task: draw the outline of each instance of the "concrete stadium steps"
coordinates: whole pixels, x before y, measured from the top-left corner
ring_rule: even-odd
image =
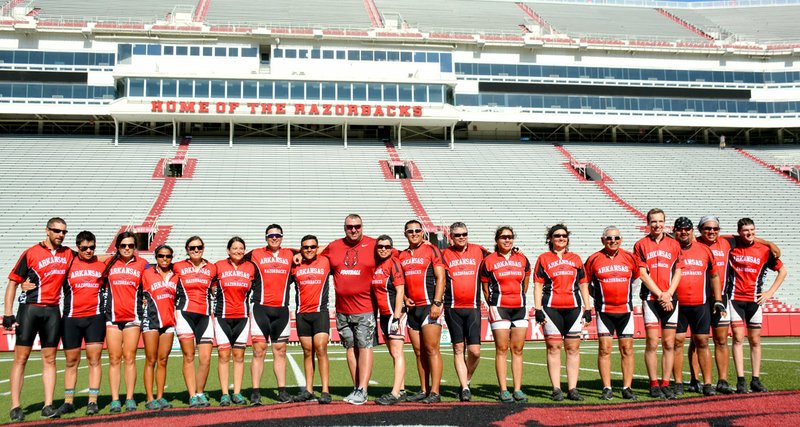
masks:
[[[273,26],[295,26],[325,28],[335,27],[358,28],[366,29],[372,26],[371,20],[362,0],[339,0],[334,2],[327,0],[305,0],[301,1],[283,0],[272,0],[268,2],[244,2],[240,0],[213,0],[208,8],[205,18],[208,23],[215,24],[237,23],[266,24]]]
[[[400,14],[410,28],[416,28],[423,32],[442,33],[454,32],[465,33],[486,31],[521,35],[522,31],[519,26],[530,20],[513,2],[473,1],[439,0],[433,2],[422,0],[408,0],[404,1],[384,0],[375,0],[376,5],[383,16]]]
[[[742,217],[751,217],[755,222],[760,236],[777,243],[782,248],[782,260],[791,272],[777,296],[782,302],[800,307],[800,276],[792,272],[800,262],[800,226],[797,222],[797,214],[800,210],[800,188],[733,150],[721,150],[712,146],[593,144],[565,143],[565,147],[579,160],[594,162],[615,180],[607,185],[619,195],[643,213],[656,206],[665,210],[669,226],[678,216],[686,216],[696,223],[704,214],[715,214],[721,219],[722,234],[736,234],[736,220]],[[770,274],[769,285],[774,276]]]
[[[107,18],[120,19],[131,18],[151,23],[157,19],[162,20],[171,12],[174,6],[180,3],[184,5],[195,5],[197,0],[189,0],[181,2],[165,2],[161,0],[138,0],[134,2],[125,1],[87,0],[32,0],[32,7],[42,8],[38,15],[40,19],[59,18],[65,17],[76,18],[80,17],[87,20],[95,18]]]
[[[732,33],[737,40],[767,43],[776,42],[797,42],[797,18],[800,14],[800,6],[788,5],[779,8],[766,6],[760,7],[732,7],[701,9],[667,9],[670,13],[708,32],[721,31]],[[755,23],[763,23],[763,25],[752,25]]]

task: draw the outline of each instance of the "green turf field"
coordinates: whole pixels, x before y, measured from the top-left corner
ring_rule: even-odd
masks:
[[[771,390],[800,389],[800,339],[788,337],[764,339],[761,381]],[[621,379],[618,356],[615,351],[612,362],[612,382],[615,389],[615,399],[609,402],[599,400],[600,382],[596,367],[597,341],[585,341],[582,345],[581,370],[579,388],[588,404],[607,403],[620,403],[619,390]],[[531,342],[526,345],[524,357],[523,391],[529,396],[531,402],[548,402],[551,389],[546,371],[544,342]],[[496,401],[498,388],[494,368],[494,350],[492,344],[484,344],[481,363],[472,381],[472,392],[476,401]],[[42,406],[42,387],[38,354],[34,353],[27,367],[22,403],[27,420],[37,420]],[[352,390],[343,350],[339,345],[331,345],[328,350],[331,363],[331,392],[338,401]],[[182,357],[179,350],[173,350],[168,367],[168,376],[165,396],[175,407],[188,406],[188,398],[181,372]],[[369,395],[371,400],[390,390],[393,373],[391,359],[384,346],[376,347],[375,361]],[[0,357],[0,393],[3,402],[0,406],[0,423],[9,422],[10,399],[8,378],[12,357],[12,353],[2,353]],[[452,353],[448,346],[443,346],[444,371],[442,385],[442,400],[456,401],[459,387],[453,366]],[[305,383],[302,377],[302,351],[299,345],[291,345],[288,352],[291,359],[287,365],[287,383],[292,394],[299,391],[297,384]],[[643,360],[644,341],[638,339],[635,343],[636,367],[633,388],[642,400],[647,400],[646,391],[648,384]],[[273,403],[277,393],[269,354],[262,381],[262,393],[265,404]],[[83,415],[87,399],[87,371],[85,361],[80,366],[76,396],[77,415]],[[407,373],[405,386],[410,390],[417,390],[419,382],[410,343],[406,348]],[[206,392],[215,406],[218,402],[220,392],[214,353]],[[107,379],[107,358],[104,358],[104,369],[100,400],[101,414],[107,414],[110,400]],[[57,406],[63,402],[63,354],[59,354],[58,367],[59,373],[54,401]],[[139,403],[139,410],[144,410],[144,396],[141,372],[144,361],[140,350],[136,399]],[[249,351],[246,360],[243,394],[248,397],[250,392]],[[684,380],[688,382],[688,365],[684,364]],[[730,377],[735,385],[732,360]],[[745,356],[749,360],[749,349],[745,345]],[[747,378],[749,382],[749,365],[746,361]],[[562,381],[566,382],[565,373],[562,369]],[[319,379],[314,382],[319,393]],[[564,401],[563,405],[575,402]],[[124,384],[121,388],[124,396]]]

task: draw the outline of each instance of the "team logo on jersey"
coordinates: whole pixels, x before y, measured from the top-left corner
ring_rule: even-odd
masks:
[[[358,265],[358,250],[356,249],[348,249],[345,254],[344,259],[344,265],[347,267],[354,267]]]

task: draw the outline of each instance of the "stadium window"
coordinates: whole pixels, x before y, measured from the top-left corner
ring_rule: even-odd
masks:
[[[28,92],[27,96],[30,98],[42,98],[43,89],[43,85],[41,84],[36,83],[32,84],[28,84],[27,92]]]
[[[491,68],[490,64],[478,64],[478,67],[477,74],[486,76],[491,75]]]
[[[146,55],[147,51],[147,46],[143,44],[135,44],[133,47],[133,54],[136,55]]]
[[[336,100],[336,84],[331,82],[321,82],[321,100]]]
[[[516,74],[516,66],[513,64],[504,64],[502,67],[502,73],[507,76],[515,76]]]
[[[414,102],[419,103],[428,103],[427,89],[427,85],[421,84],[414,84],[413,87],[413,92]]]
[[[9,61],[17,64],[29,64],[30,52],[28,51],[14,51],[13,54],[13,60]],[[47,52],[48,56],[53,62],[50,62],[50,64],[54,64],[55,58],[53,53]]]
[[[452,62],[452,53],[440,53],[440,71],[449,73],[453,71]]]
[[[253,47],[248,47],[250,48],[241,48],[241,56],[244,57],[253,58],[258,57],[258,49]]]
[[[191,46],[189,49],[189,55],[192,56],[200,56],[200,47],[198,46]]]
[[[117,56],[120,62],[126,61],[130,59],[132,55],[132,45],[130,44],[119,44],[118,47]]]
[[[231,47],[229,48],[228,49],[228,56],[231,57],[239,57],[239,48],[235,47]]]
[[[364,61],[373,61],[374,59],[374,55],[373,51],[367,50],[362,50],[361,53],[361,60]]]
[[[186,46],[177,46],[176,49],[176,55],[181,56],[188,56],[188,47]]]
[[[163,55],[168,56],[170,56],[174,55],[175,46],[164,46],[163,49]]]
[[[83,85],[73,85],[71,88],[71,97],[77,99],[85,99],[88,97],[88,93],[89,89],[87,86]]]
[[[309,57],[309,53],[308,49],[299,49],[298,52],[298,58],[301,59],[308,59]]]
[[[429,102],[434,103],[443,103],[444,98],[443,97],[443,90],[444,86],[440,85],[430,85],[429,88]]]
[[[227,49],[224,47],[215,47],[214,50],[214,56],[219,57],[227,57]]]
[[[11,97],[12,85],[13,84],[7,83],[0,83],[0,98],[7,97]]]
[[[275,48],[273,52],[273,57],[278,58],[283,58],[284,56],[284,50],[279,48]]]
[[[314,59],[320,59],[321,55],[321,50],[319,49],[312,49],[311,52],[311,58]]]
[[[271,54],[271,47],[269,46],[263,45],[259,47],[260,53],[260,63],[266,65],[270,64]]]
[[[144,94],[144,79],[138,78],[130,78],[128,81],[128,95],[126,96],[133,97],[142,97]]]
[[[0,63],[9,64],[14,62],[14,52],[12,51],[0,51]]]
[[[210,98],[225,98],[225,80],[211,80],[210,85],[211,93]]]
[[[357,61],[360,60],[360,51],[356,50],[348,50],[347,53],[347,60],[353,61]]]
[[[352,99],[352,84],[348,83],[337,83],[337,100],[344,101],[348,101]]]
[[[412,84],[399,84],[398,87],[398,100],[401,102],[412,102],[413,98],[412,91]]]
[[[236,99],[242,97],[242,81],[238,80],[227,80],[226,83],[226,97]]]
[[[385,62],[387,59],[387,52],[385,51],[375,51],[374,54],[374,60],[380,62]]]
[[[242,98],[247,99],[256,99],[258,96],[258,86],[256,81],[248,80],[243,81],[242,87]]]
[[[514,94],[508,94],[508,107],[526,108],[530,108],[530,95]]]
[[[198,98],[205,98],[209,97],[209,80],[196,80],[194,86],[194,92],[195,92],[194,96]]]
[[[426,55],[426,62],[431,63],[438,63],[439,61],[439,53],[437,52],[428,52]]]
[[[367,90],[368,100],[372,102],[382,102],[382,87],[380,83],[369,83],[367,86]]]
[[[285,58],[296,59],[297,57],[297,50],[295,49],[286,49],[285,52]]]
[[[322,53],[322,59],[333,59],[334,57],[334,51],[330,50],[323,50]]]
[[[403,51],[405,52],[400,52],[400,61],[403,62],[413,62],[412,52],[407,52]]]
[[[44,52],[43,64],[50,65],[56,64],[59,58],[56,52]],[[29,51],[19,51],[15,53],[15,63],[22,64],[28,64],[29,58]]]
[[[274,95],[275,99],[284,100],[289,98],[289,81],[275,81]]]
[[[174,79],[163,79],[162,82],[162,97],[176,97],[177,93],[177,81]]]
[[[400,52],[396,51],[391,51],[387,52],[387,60],[391,62],[399,62],[400,60]]]
[[[455,105],[464,106],[479,106],[479,95],[475,94],[457,94],[455,97]]]
[[[346,59],[346,51],[342,50],[337,50],[335,55],[337,60],[342,60]]]
[[[267,100],[273,98],[273,81],[258,81],[258,99],[263,99]]]
[[[203,47],[202,50],[202,56],[213,56],[213,48],[211,47]]]
[[[426,53],[424,52],[414,52],[414,57],[413,62],[418,63],[422,63],[426,62]]]
[[[30,51],[29,58],[29,64],[43,64],[44,62],[44,52],[40,51]]]
[[[353,83],[353,87],[352,100],[357,101],[367,101],[367,88],[365,83]]]
[[[305,99],[305,82],[294,82],[290,82],[289,86],[290,94],[289,98],[293,100],[301,100]]]
[[[146,93],[146,97],[161,97],[161,83],[160,79],[146,79],[145,83]]]
[[[387,83],[383,85],[383,102],[397,102],[397,84],[389,84]]]
[[[151,45],[147,45],[147,55],[150,56],[160,56],[161,54],[161,45],[155,44],[149,44]]]
[[[306,85],[306,99],[311,100],[320,100],[320,91],[321,83],[317,82],[307,82]]]
[[[11,90],[11,97],[18,98],[27,98],[28,96],[27,89],[27,85],[23,83],[13,83]],[[53,85],[48,85],[48,98],[50,98],[54,92],[52,87]]]
[[[193,97],[193,81],[186,79],[182,79],[178,81],[178,96],[182,98],[189,98]]]

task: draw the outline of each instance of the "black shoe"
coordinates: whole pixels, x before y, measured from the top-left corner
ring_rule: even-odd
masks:
[[[700,393],[702,392],[702,388],[700,383],[696,379],[692,379],[689,384],[690,385],[686,388],[689,392]]]
[[[613,393],[611,388],[604,388],[601,394],[600,399],[605,400],[612,400],[613,398]]]
[[[41,412],[41,416],[45,418],[53,419],[61,417],[60,416],[59,411],[52,405],[46,405],[48,406],[44,406]]]
[[[376,399],[375,401],[378,405],[387,406],[396,404],[400,402],[399,397],[394,396],[391,392],[383,395]]]
[[[88,416],[95,415],[99,412],[99,408],[97,402],[89,402],[86,409],[86,415]]]
[[[716,386],[716,390],[718,393],[727,395],[728,394],[732,394],[736,391],[734,389],[730,387],[730,386],[726,380],[719,380]]]
[[[584,399],[577,389],[578,388],[573,388],[568,391],[567,396],[568,399],[574,401],[583,401]]]
[[[422,403],[430,404],[435,403],[439,403],[441,400],[440,396],[438,393],[430,392],[426,398],[420,401]]]
[[[292,396],[292,401],[297,402],[305,402],[313,399],[314,398],[314,394],[304,389],[298,394],[293,397]],[[279,397],[280,399],[280,394]]]
[[[551,395],[551,400],[556,401],[563,401],[564,399],[564,395],[561,389],[559,388],[554,388]]]
[[[292,396],[284,389],[285,390],[280,390],[277,397],[277,402],[280,403],[285,403],[292,402]]]
[[[471,391],[469,388],[465,388],[461,390],[460,397],[460,401],[463,402],[467,402],[471,401],[472,395]]]
[[[671,400],[676,399],[676,395],[674,394],[669,386],[662,386],[661,388],[663,396],[663,398],[667,400]]]
[[[427,397],[426,393],[422,391],[420,391],[412,395],[407,396],[407,401],[410,402],[419,402],[423,400]]]
[[[684,392],[684,384],[682,383],[676,383],[673,388],[673,392],[675,397],[683,396]]]
[[[715,387],[711,384],[704,384],[703,387],[703,395],[706,396],[712,396],[716,395]]]
[[[744,394],[749,392],[747,389],[746,383],[744,379],[739,379],[738,381],[737,379],[736,393],[739,394]]]
[[[664,397],[661,387],[657,386],[651,386],[649,390],[649,395],[652,399],[653,398],[663,399]]]
[[[755,378],[751,380],[750,385],[750,390],[754,392],[768,392],[768,389],[761,383],[759,379]]]
[[[261,398],[262,400],[260,393],[257,391],[253,391],[250,396],[250,405],[253,406],[260,406],[262,405]]]
[[[73,404],[72,403],[68,403],[64,402],[58,409],[59,416],[62,415],[75,412],[75,408]]]
[[[332,400],[330,393],[326,392],[322,392],[319,398],[318,399],[318,403],[321,404],[330,404]]]
[[[10,420],[14,422],[19,422],[24,421],[25,417],[21,407],[16,407],[10,410]]]
[[[638,397],[633,391],[630,387],[626,387],[622,389],[622,398],[628,400],[638,400]]]

